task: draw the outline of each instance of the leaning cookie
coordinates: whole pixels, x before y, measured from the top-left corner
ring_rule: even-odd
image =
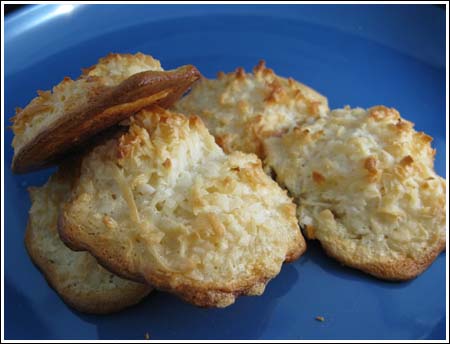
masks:
[[[14,151],[12,170],[16,173],[28,172],[57,163],[68,151],[72,151],[97,133],[112,126],[143,108],[156,103],[165,107],[169,106],[179,98],[200,75],[194,66],[185,66],[169,71],[163,71],[159,62],[151,57],[139,53],[134,55],[126,54],[111,54],[101,59],[97,65],[84,70],[82,75],[76,81],[66,78],[53,88],[53,92],[47,91],[39,91],[39,96],[34,99],[23,109],[17,109],[16,114],[12,119],[12,128],[15,135],[12,144]]]
[[[67,304],[81,312],[101,314],[114,312],[137,303],[152,290],[147,285],[133,282],[120,278],[98,265],[94,257],[85,252],[75,252],[66,247],[60,239],[57,230],[57,222],[59,206],[70,192],[74,178],[75,167],[71,164],[64,167],[51,177],[45,185],[38,188],[34,187],[29,189],[32,202],[25,239],[25,244],[28,252],[33,261],[43,273],[49,283]]]
[[[217,79],[202,79],[194,86],[189,94],[177,102],[173,108],[177,111],[188,114],[197,114],[205,123],[210,132],[215,136],[217,143],[228,153],[238,150],[244,152],[257,154],[260,158],[264,158],[263,143],[267,137],[279,135],[291,128],[326,114],[328,110],[327,99],[309,87],[290,78],[288,79],[278,76],[261,61],[254,69],[252,73],[246,73],[242,68],[238,68],[235,72],[226,74],[219,72]]]
[[[412,123],[402,119],[397,111],[383,106],[377,106],[368,110],[348,108],[332,111],[326,119],[321,119],[310,125],[298,127],[281,137],[269,139],[266,143],[266,165],[276,176],[277,181],[287,188],[298,204],[297,216],[308,239],[318,239],[328,254],[347,265],[361,270],[380,278],[392,280],[404,280],[413,278],[425,270],[446,246],[446,181],[434,172],[434,151],[430,145],[432,138],[423,133],[414,131]]]
[[[223,307],[230,305],[238,295],[261,295],[268,281],[278,274],[284,261],[292,261],[299,257],[306,247],[295,217],[295,206],[287,195],[262,169],[260,160],[254,155],[238,152],[228,155],[219,147],[198,117],[187,117],[156,108],[132,117],[129,133],[96,148],[84,158],[79,181],[73,190],[71,198],[62,208],[59,223],[60,238],[72,249],[87,250],[109,269],[126,278],[147,283],[159,289],[169,291],[198,306]]]

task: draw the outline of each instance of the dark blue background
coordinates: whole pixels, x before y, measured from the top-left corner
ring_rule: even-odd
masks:
[[[159,58],[166,69],[189,63],[196,65],[205,76],[212,77],[220,70],[230,71],[241,65],[250,70],[261,57],[280,75],[294,77],[326,95],[332,108],[346,105],[367,107],[379,104],[396,107],[404,117],[415,122],[416,128],[434,136],[437,172],[445,177],[446,156],[445,79],[445,12],[432,6],[331,5],[323,6],[235,6],[189,5],[183,6],[115,5],[77,6],[72,13],[57,15],[58,5],[32,7],[14,14],[5,20],[5,125],[17,106],[25,106],[36,94],[36,89],[49,89],[65,76],[78,77],[81,68],[95,64],[98,58],[110,52],[143,52]],[[442,254],[424,274],[411,282],[401,283],[383,282],[342,266],[325,256],[317,244],[310,244],[307,254],[295,263],[284,266],[279,276],[269,284],[263,297],[242,297],[230,308],[208,310],[192,307],[167,294],[154,293],[139,305],[115,315],[103,316],[82,315],[66,307],[32,264],[24,250],[23,239],[30,202],[26,190],[27,185],[41,185],[53,169],[15,177],[10,173],[12,133],[5,128],[5,335],[7,339],[80,339],[91,338],[143,339],[147,331],[152,339],[394,339],[445,339],[445,277],[446,255]],[[318,315],[326,317],[323,323],[314,320]]]

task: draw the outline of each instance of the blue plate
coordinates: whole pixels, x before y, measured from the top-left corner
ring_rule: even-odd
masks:
[[[434,136],[433,146],[437,148],[436,167],[438,174],[445,176],[446,155],[445,88],[445,11],[432,6],[296,6],[126,5],[49,5],[29,8],[10,17],[5,22],[5,125],[17,106],[24,106],[35,96],[38,89],[49,89],[65,76],[78,77],[81,68],[95,64],[98,58],[110,52],[143,52],[157,57],[167,69],[184,64],[195,64],[207,77],[214,77],[218,70],[230,71],[241,65],[249,70],[261,57],[280,75],[291,76],[309,85],[326,95],[332,108],[347,105],[367,107],[379,104],[396,107],[404,117],[415,122],[417,129]],[[227,309],[198,309],[166,293],[155,292],[139,305],[114,315],[102,316],[83,315],[67,307],[47,284],[30,260],[24,248],[23,239],[30,203],[26,190],[27,186],[42,184],[53,170],[16,176],[9,169],[13,153],[11,147],[12,133],[6,128],[4,133],[5,147],[5,335],[7,339],[142,339],[147,332],[154,339],[444,339],[446,318],[445,269],[447,256],[442,253],[426,272],[413,281],[402,283],[383,282],[341,265],[325,256],[317,243],[310,244],[306,255],[295,263],[284,266],[279,276],[271,282],[262,297],[243,297]],[[315,316],[324,316],[325,322],[316,321]]]

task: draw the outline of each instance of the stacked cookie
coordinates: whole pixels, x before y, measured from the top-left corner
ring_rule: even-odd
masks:
[[[26,238],[26,247],[33,260],[43,272],[49,282],[69,305],[86,312],[103,313],[114,311],[137,302],[153,288],[171,292],[198,306],[224,307],[232,303],[238,295],[260,295],[268,282],[278,274],[284,261],[296,260],[304,251],[306,246],[295,216],[295,206],[285,190],[264,173],[261,162],[255,155],[236,152],[227,155],[216,143],[199,117],[182,115],[166,109],[200,76],[193,66],[186,66],[164,73],[152,57],[138,55],[111,55],[85,71],[79,79],[64,81],[51,92],[43,92],[23,110],[19,110],[13,120],[15,154],[13,164],[14,172],[28,171],[53,164],[59,164],[59,170],[42,188],[31,188],[32,206]]]
[[[328,253],[345,264],[365,271],[383,279],[410,279],[425,269],[445,246],[445,181],[434,173],[430,137],[413,131],[411,122],[403,120],[395,110],[386,108],[329,110],[326,98],[299,82],[278,76],[261,61],[250,74],[240,68],[229,74],[220,73],[215,80],[203,79],[193,65],[165,72],[157,60],[143,54],[127,55],[111,54],[87,70],[75,81],[66,79],[50,92],[43,92],[13,118],[14,148],[13,171],[21,173],[56,164],[60,167],[43,187],[29,189],[32,201],[25,243],[31,257],[53,287],[68,304],[83,312],[108,313],[136,303],[154,288],[172,293],[197,306],[224,307],[232,304],[238,295],[260,295],[269,281],[279,273],[283,263],[294,261],[307,249],[301,232],[309,239],[318,239]],[[192,91],[182,96],[192,85]]]
[[[425,134],[414,130],[412,123],[402,118],[396,110],[379,105],[368,110],[347,108],[328,111],[326,99],[300,83],[278,77],[261,62],[250,75],[240,69],[226,75],[220,74],[216,80],[200,80],[188,95],[175,104],[175,109],[185,113],[198,113],[225,151],[241,150],[257,154],[263,161],[265,169],[283,188],[287,189],[297,205],[297,215],[300,226],[308,239],[317,239],[328,254],[348,266],[356,268],[383,279],[402,280],[413,278],[425,270],[445,247],[446,207],[446,181],[434,172],[434,151],[430,145],[432,138]]]

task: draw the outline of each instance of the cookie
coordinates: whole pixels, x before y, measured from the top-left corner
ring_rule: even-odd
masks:
[[[311,124],[297,127],[281,137],[266,140],[266,166],[276,177],[277,181],[288,189],[298,205],[297,213],[300,225],[308,238],[318,240],[329,255],[346,265],[359,269],[382,279],[395,280],[405,280],[413,278],[425,270],[446,246],[446,208],[446,181],[434,172],[434,151],[430,145],[432,138],[425,134],[414,130],[412,123],[401,118],[397,110],[378,105],[367,110],[346,108],[332,111],[327,118],[320,119]]]
[[[232,304],[238,295],[260,295],[268,281],[278,274],[284,261],[292,261],[299,257],[306,247],[295,217],[295,206],[287,195],[262,169],[261,162],[255,155],[238,152],[228,155],[219,147],[198,117],[186,117],[157,107],[132,117],[128,133],[97,147],[83,159],[80,178],[69,199],[62,207],[59,223],[60,236],[71,249],[88,250],[105,266],[119,275],[140,282],[145,282],[159,289],[173,293],[185,300],[199,306],[224,307]]]
[[[201,117],[219,145],[228,153],[238,150],[244,152],[257,154],[260,158],[264,158],[263,143],[266,138],[279,135],[286,131],[290,128],[324,115],[328,110],[327,99],[309,87],[291,78],[287,79],[276,75],[271,69],[265,67],[264,60],[260,62],[251,73],[247,73],[240,67],[234,72],[226,74],[219,72],[217,79],[202,79],[194,86],[189,94],[177,102],[173,108],[177,111],[187,114],[195,114]]]
[[[39,96],[31,101],[24,109],[18,108],[12,120],[12,129],[15,135],[12,144],[14,151],[12,170],[16,173],[28,172],[54,164],[81,145],[94,135],[122,121],[141,109],[156,103],[162,106],[168,106],[181,96],[200,75],[194,66],[185,66],[169,71],[163,71],[158,61],[149,56],[139,53],[134,55],[126,54],[111,54],[99,60],[98,64],[85,70],[76,81],[66,78],[51,91],[38,91]]]
[[[25,244],[28,252],[33,261],[42,272],[49,283],[66,303],[80,312],[101,314],[114,312],[137,303],[151,291],[150,286],[122,279],[101,267],[88,252],[75,252],[66,247],[60,239],[57,230],[57,222],[60,205],[70,192],[75,176],[76,167],[70,163],[50,177],[45,186],[29,188],[32,203],[25,238]]]

